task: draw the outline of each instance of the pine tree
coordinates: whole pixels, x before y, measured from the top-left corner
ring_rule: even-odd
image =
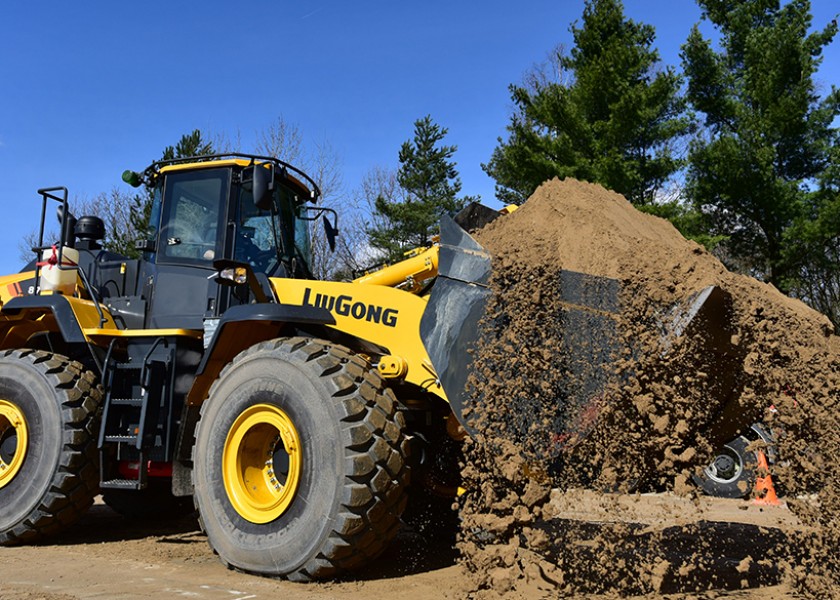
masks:
[[[437,230],[441,215],[461,209],[471,198],[457,198],[462,186],[454,163],[451,159],[456,151],[456,146],[439,145],[449,131],[433,122],[430,115],[415,121],[414,138],[404,143],[399,152],[400,167],[397,176],[397,180],[404,193],[404,199],[400,200],[380,196],[375,199],[374,208],[381,221],[380,225],[368,228],[369,240],[372,246],[383,253],[388,261],[399,261],[405,251],[426,245]]]
[[[831,162],[830,153],[839,136],[831,121],[840,113],[840,91],[834,88],[821,100],[814,79],[824,49],[837,32],[836,22],[809,34],[812,19],[808,0],[794,0],[782,7],[778,0],[699,0],[705,18],[720,31],[719,49],[701,35],[696,25],[683,48],[683,62],[688,81],[688,100],[705,115],[706,132],[692,143],[689,156],[688,192],[695,207],[706,215],[713,235],[727,236],[724,249],[731,265],[785,289],[793,288],[798,274],[789,246],[799,241],[787,231],[796,224],[819,213],[812,189]]]
[[[202,133],[199,129],[195,129],[191,133],[183,135],[175,146],[167,146],[164,150],[162,160],[168,160],[214,154],[214,149],[212,141],[205,140]]]
[[[690,132],[692,122],[684,115],[684,103],[678,94],[682,79],[669,67],[662,69],[658,52],[653,46],[655,34],[652,26],[632,21],[625,16],[622,2],[615,0],[587,0],[581,27],[571,27],[575,45],[570,54],[557,53],[554,74],[537,73],[526,86],[510,86],[516,109],[508,126],[509,138],[498,146],[484,169],[497,182],[496,195],[505,202],[523,203],[544,180],[571,177],[601,184],[624,195],[636,205],[650,204],[665,182],[681,166],[672,146],[676,139]]]
[[[836,328],[840,331],[840,144],[835,143],[826,170],[820,175],[818,189],[808,195],[804,211],[784,233],[783,259],[787,267],[787,283],[790,293],[805,301],[814,308],[829,316]]]

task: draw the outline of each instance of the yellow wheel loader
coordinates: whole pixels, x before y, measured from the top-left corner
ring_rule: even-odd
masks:
[[[336,213],[318,205],[319,188],[309,176],[291,165],[270,157],[228,154],[157,162],[141,173],[127,171],[124,180],[152,191],[149,238],[137,242],[142,258],[130,259],[102,249],[105,230],[100,217],[71,215],[66,188],[42,189],[41,232],[35,261],[20,273],[0,278],[0,544],[36,542],[72,524],[98,495],[125,516],[160,518],[195,508],[212,547],[227,566],[251,573],[301,580],[327,577],[368,564],[384,550],[398,529],[410,493],[454,496],[458,484],[457,460],[467,424],[463,419],[466,381],[490,274],[490,258],[466,232],[499,214],[477,206],[441,224],[441,242],[352,282],[315,281],[309,267],[311,221],[322,219],[329,240],[337,233]],[[606,372],[592,366],[609,362],[618,283],[569,272],[564,283],[569,328],[585,339],[577,390],[569,390],[567,413],[596,397]],[[44,244],[45,218],[55,204],[62,229],[56,244]]]
[[[411,486],[454,496],[459,428],[420,336],[420,322],[428,303],[419,286],[435,278],[436,250],[367,276],[361,284],[313,281],[308,264],[310,223],[323,217],[330,239],[336,234],[335,214],[317,205],[319,191],[314,181],[291,165],[275,159],[241,154],[157,162],[141,173],[126,172],[126,180],[147,185],[153,196],[150,236],[137,244],[143,258],[129,259],[101,248],[105,228],[100,217],[71,215],[66,188],[42,189],[41,231],[36,260],[20,273],[0,278],[0,544],[36,541],[74,523],[100,491],[108,504],[128,517],[156,517],[184,511],[191,495],[210,543],[227,565],[247,572],[298,579],[322,578],[363,565],[383,551],[397,531]],[[44,220],[55,204],[62,228],[57,244],[44,244]]]

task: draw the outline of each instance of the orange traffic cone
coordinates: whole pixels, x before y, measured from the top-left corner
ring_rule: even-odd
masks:
[[[755,487],[755,497],[752,504],[779,506],[781,503],[778,498],[776,493],[770,472],[768,462],[765,453],[758,449],[755,454],[757,459],[757,473]]]

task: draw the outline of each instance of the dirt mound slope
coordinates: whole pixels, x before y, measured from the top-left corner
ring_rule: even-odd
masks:
[[[526,590],[633,594],[712,590],[783,583],[814,597],[832,597],[838,585],[838,475],[832,464],[840,449],[837,410],[840,346],[828,319],[766,284],[732,273],[702,247],[683,238],[669,222],[640,212],[622,197],[595,185],[569,180],[545,183],[521,208],[474,234],[493,257],[492,295],[474,356],[475,368],[469,384],[471,398],[465,414],[479,433],[469,446],[463,472],[469,491],[462,500],[463,524],[460,547],[477,589],[524,595]],[[778,437],[779,462],[772,468],[776,480],[784,483],[788,504],[804,526],[794,529],[733,531],[698,525],[704,520],[675,509],[671,526],[651,527],[628,518],[596,528],[552,518],[549,489],[594,488],[608,504],[614,492],[672,491],[680,495],[696,495],[691,479],[723,441],[758,419],[768,423]],[[734,581],[714,575],[722,538],[727,536],[754,538],[755,553],[736,560]],[[616,502],[611,508],[617,515],[628,509]]]

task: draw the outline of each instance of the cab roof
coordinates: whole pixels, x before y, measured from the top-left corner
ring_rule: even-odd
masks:
[[[259,163],[266,168],[274,167],[283,177],[284,182],[295,190],[302,198],[317,202],[321,195],[320,190],[314,180],[301,170],[277,158],[235,153],[208,155],[166,160],[155,162],[146,169],[145,174],[151,179],[155,179],[159,176],[171,172],[180,172],[223,167],[233,167],[246,168]]]

